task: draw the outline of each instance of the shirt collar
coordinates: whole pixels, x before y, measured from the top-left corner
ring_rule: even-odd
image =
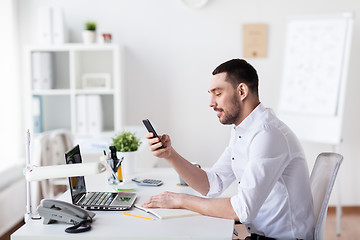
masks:
[[[247,131],[259,121],[259,117],[266,109],[263,105],[262,103],[259,103],[251,113],[237,126],[234,125],[233,128],[234,129],[236,133],[241,134]]]

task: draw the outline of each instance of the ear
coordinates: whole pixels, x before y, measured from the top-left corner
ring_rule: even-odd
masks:
[[[249,93],[249,89],[247,85],[244,83],[240,83],[237,88],[237,91],[239,95],[241,101],[242,101],[247,97]]]

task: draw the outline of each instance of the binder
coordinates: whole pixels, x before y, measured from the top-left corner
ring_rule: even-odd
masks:
[[[100,133],[103,129],[103,116],[101,96],[99,95],[77,95],[76,98],[76,131],[79,133]]]
[[[39,38],[39,44],[62,44],[68,42],[67,35],[67,30],[65,24],[62,8],[58,7],[40,7],[38,13]]]
[[[52,10],[52,39],[54,44],[62,44],[67,42],[67,34],[64,20],[63,13],[62,9],[59,7],[53,7]]]
[[[79,133],[86,133],[88,132],[87,115],[87,96],[85,95],[78,95],[80,96],[76,96],[76,131]]]
[[[42,44],[51,44],[52,42],[52,12],[50,7],[40,7],[38,11],[38,16],[39,36],[39,43]]]
[[[34,133],[39,133],[43,132],[43,125],[42,106],[42,98],[39,96],[34,96],[32,100],[33,100],[33,129]]]
[[[32,75],[33,89],[35,90],[48,89],[52,89],[54,85],[53,66],[53,58],[52,53],[48,52],[33,52],[32,55]]]
[[[88,125],[88,129],[89,133],[100,133],[103,129],[103,119],[102,104],[100,95],[88,95],[87,98],[87,103]]]

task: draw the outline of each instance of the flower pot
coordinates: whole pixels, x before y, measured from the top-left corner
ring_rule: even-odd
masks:
[[[95,43],[96,41],[96,31],[93,31],[85,30],[82,32],[83,42],[86,44]]]
[[[117,152],[117,156],[120,161],[123,157],[123,160],[121,166],[122,170],[122,174],[124,182],[129,182],[133,178],[135,173],[136,173],[136,157],[137,151],[133,151],[135,152]]]

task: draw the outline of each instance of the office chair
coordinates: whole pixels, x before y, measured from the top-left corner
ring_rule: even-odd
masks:
[[[314,233],[314,240],[323,240],[324,238],[325,224],[327,215],[328,205],[329,200],[333,187],[339,168],[343,160],[343,156],[339,154],[335,153],[320,153],[316,159],[310,178],[311,191],[312,191],[314,207],[314,211],[316,223]],[[235,224],[239,224],[241,223],[235,220]]]
[[[327,215],[328,205],[329,200],[333,187],[338,171],[343,159],[342,155],[335,153],[320,153],[316,159],[310,178],[311,189],[313,197],[314,209],[316,223],[314,233],[314,240],[323,240],[324,238],[325,224]]]

